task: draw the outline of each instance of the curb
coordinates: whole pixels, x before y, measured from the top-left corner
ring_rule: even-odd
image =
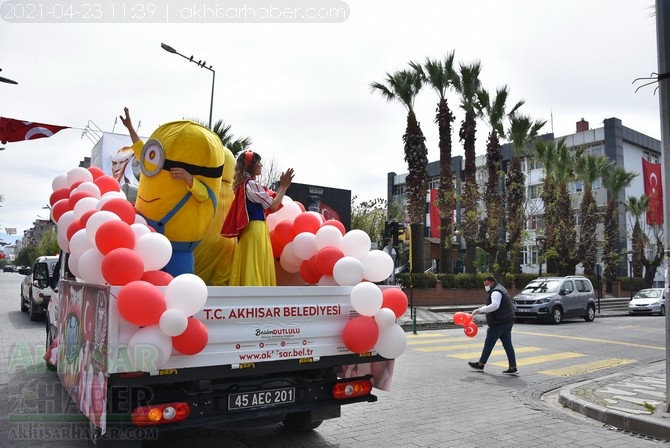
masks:
[[[645,435],[663,441],[670,441],[670,422],[666,423],[658,418],[652,418],[645,416],[628,414],[624,412],[603,407],[579,398],[572,393],[573,390],[594,383],[598,383],[602,382],[602,378],[597,380],[588,380],[572,385],[566,386],[559,390],[558,399],[559,404],[573,411],[578,412],[585,416],[595,420],[629,432]],[[621,376],[623,375],[616,374],[611,377]]]

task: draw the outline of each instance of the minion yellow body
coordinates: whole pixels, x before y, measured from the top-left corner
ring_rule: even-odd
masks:
[[[237,245],[237,239],[222,237],[221,230],[224,219],[230,209],[234,196],[232,188],[235,166],[235,157],[230,150],[224,147],[223,152],[224,158],[223,173],[216,215],[210,227],[202,241],[196,248],[194,252],[195,262],[195,274],[209,285],[216,286],[227,286],[229,282],[233,256]]]
[[[156,231],[162,233],[171,241],[174,255],[164,270],[175,276],[184,273],[194,273],[193,251],[206,234],[215,216],[220,193],[224,159],[222,142],[217,135],[205,127],[191,121],[175,121],[163,125],[156,129],[146,143],[139,141],[133,145],[133,150],[139,162],[142,174],[138,187],[137,198],[135,204],[136,209]],[[185,181],[173,179],[169,170],[173,167],[181,167],[193,175],[193,185],[189,188]]]

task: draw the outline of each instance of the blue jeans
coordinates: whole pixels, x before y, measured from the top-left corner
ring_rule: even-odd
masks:
[[[512,331],[513,323],[509,323],[491,327],[488,327],[484,345],[479,362],[485,365],[498,339],[502,342],[505,351],[507,356],[510,368],[516,366],[516,360],[514,348],[512,344]]]

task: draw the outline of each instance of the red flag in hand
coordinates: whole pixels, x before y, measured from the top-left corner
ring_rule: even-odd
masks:
[[[28,140],[49,137],[63,129],[70,128],[67,126],[60,126],[19,120],[8,118],[0,117],[0,140],[4,145],[8,142],[16,142],[24,140]]]

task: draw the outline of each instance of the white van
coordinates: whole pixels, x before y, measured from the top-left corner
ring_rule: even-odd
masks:
[[[58,256],[42,256],[37,258],[30,269],[29,273],[24,278],[21,285],[21,303],[20,307],[21,311],[29,313],[30,320],[34,321],[41,317],[45,314],[52,292],[55,267],[59,258]]]

